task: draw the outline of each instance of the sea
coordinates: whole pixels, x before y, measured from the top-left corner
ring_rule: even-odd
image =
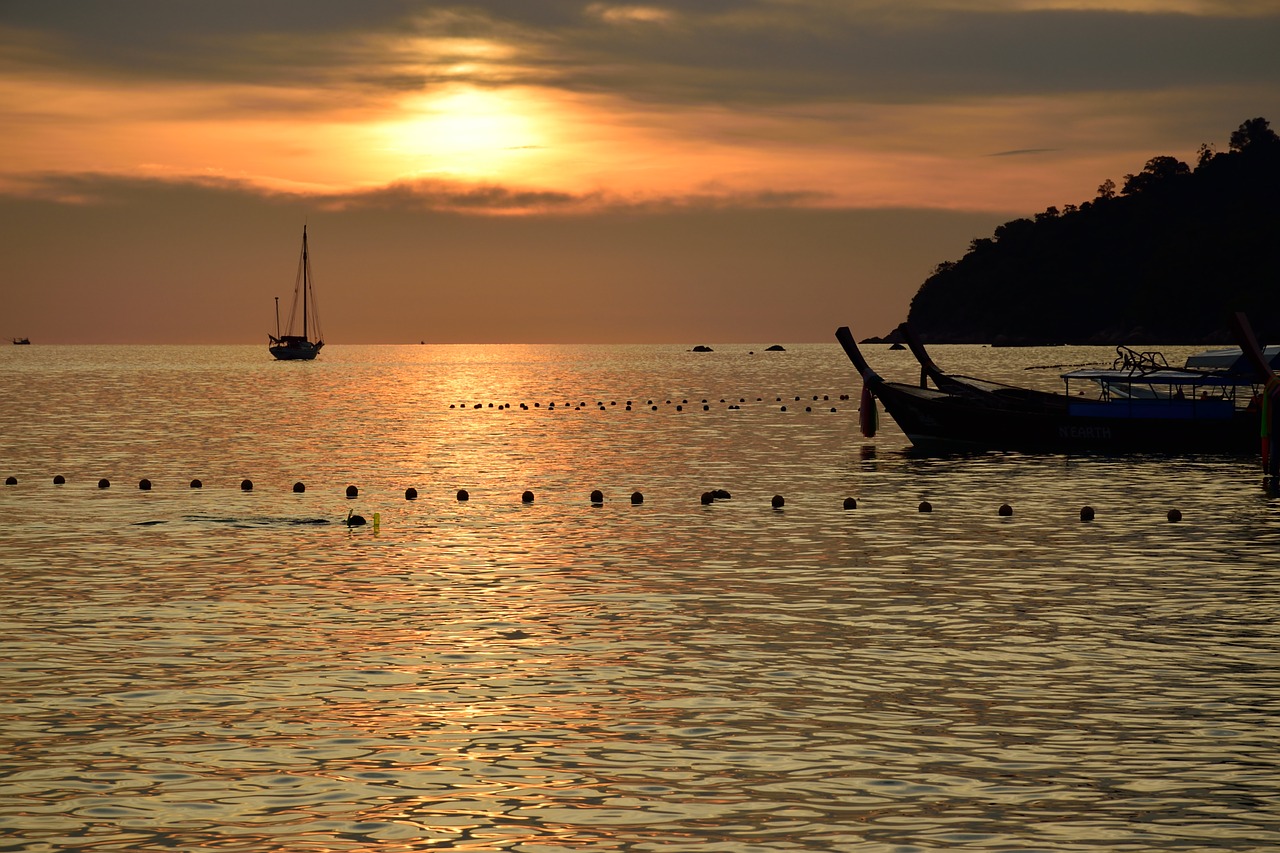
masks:
[[[1280,850],[1280,499],[1263,488],[1260,459],[1216,456],[919,455],[883,411],[874,438],[859,430],[860,381],[836,342],[795,345],[629,346],[329,344],[315,362],[275,362],[263,346],[8,346],[0,352],[0,588],[0,851],[399,853],[403,851],[854,851],[858,852]],[[948,371],[1056,390],[1063,369],[1113,360],[1110,348],[933,346],[933,358]],[[916,381],[911,354],[874,344],[865,353],[886,377]],[[1191,350],[1166,348],[1171,364]]]

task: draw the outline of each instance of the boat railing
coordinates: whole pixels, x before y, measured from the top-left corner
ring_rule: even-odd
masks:
[[[1117,356],[1112,365],[1112,369],[1119,370],[1125,370],[1138,373],[1170,369],[1163,352],[1155,351],[1138,351],[1126,346],[1121,345],[1116,347]]]
[[[1165,376],[1155,372],[1138,375],[1106,375],[1097,371],[1080,371],[1063,375],[1066,395],[1073,400],[1092,399],[1103,402],[1117,402],[1140,401],[1147,405],[1167,404],[1192,409],[1197,406],[1224,407],[1242,409],[1256,405],[1261,386],[1220,374],[1216,376],[1206,373],[1196,375],[1180,370],[1174,370]],[[1073,382],[1086,381],[1097,388],[1096,396],[1090,396],[1072,387]]]

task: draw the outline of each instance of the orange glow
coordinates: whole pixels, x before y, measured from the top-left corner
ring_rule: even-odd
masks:
[[[83,171],[168,179],[221,179],[288,193],[343,193],[421,179],[563,193],[601,202],[726,198],[785,192],[804,205],[1028,209],[1087,200],[1103,178],[1121,178],[1109,161],[1087,153],[1090,134],[1115,134],[1127,117],[1083,97],[1050,102],[1012,99],[946,105],[836,104],[756,111],[707,106],[649,108],[612,97],[519,86],[484,88],[457,83],[383,102],[358,100],[337,109],[311,91],[241,85],[130,86],[50,77],[0,82],[0,116],[31,117],[8,137],[0,184],[30,173]],[[453,53],[482,65],[493,48],[472,44]],[[1035,157],[991,157],[1017,140],[1013,147],[1044,149]],[[1137,169],[1151,152],[1135,138],[1131,167]]]

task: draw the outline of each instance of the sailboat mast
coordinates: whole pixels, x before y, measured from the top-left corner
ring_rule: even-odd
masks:
[[[304,340],[309,340],[308,331],[308,313],[307,298],[309,287],[309,264],[307,244],[307,234],[306,227],[304,224],[303,245],[303,335]]]

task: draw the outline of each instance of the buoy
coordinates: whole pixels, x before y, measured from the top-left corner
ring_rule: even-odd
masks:
[[[380,528],[380,513],[376,512],[373,515],[373,531],[378,532]]]
[[[864,436],[870,438],[876,435],[878,428],[878,412],[874,396],[869,386],[864,383],[859,408],[859,418],[861,431]]]
[[[783,405],[780,410],[783,412],[786,412],[787,410],[787,406]]]
[[[346,489],[346,497],[349,499],[357,497],[359,492],[358,488],[354,485],[349,485]]]
[[[241,491],[250,491],[253,489],[253,485],[252,481],[248,479],[244,479],[241,483]]]
[[[642,493],[638,491],[632,493],[630,500],[631,500],[632,505],[638,505],[643,503],[644,498]]]
[[[784,507],[785,502],[783,496],[779,495],[774,495],[771,501],[771,506],[776,509]]]
[[[10,476],[6,478],[5,485],[16,485],[18,481],[17,481],[16,477]]]
[[[107,478],[103,478],[98,481],[98,488],[103,489],[110,487],[110,482]]]
[[[535,498],[534,494],[531,490],[527,490],[522,493],[521,499],[523,503],[530,503],[534,502]]]
[[[711,505],[714,501],[714,495],[709,491],[707,492],[703,492],[700,499],[702,505]]]
[[[592,490],[590,497],[590,502],[597,505],[604,503],[604,496],[601,490]]]
[[[418,496],[418,493],[416,489],[412,487],[408,487],[405,491],[404,495],[406,500],[416,500]]]
[[[152,489],[152,484],[149,479],[143,478],[139,483],[139,489],[144,491],[148,491]]]
[[[1013,516],[1013,511],[1011,506],[1007,503],[1001,505],[998,510],[998,514],[1003,517]]]
[[[927,513],[932,512],[932,506],[930,502],[926,501],[922,501],[919,505],[918,510],[923,513]]]
[[[1089,522],[1093,520],[1095,516],[1095,510],[1090,506],[1086,505],[1080,509],[1080,520],[1083,522]]]
[[[1170,509],[1167,514],[1168,521],[1175,523],[1181,521],[1182,515],[1180,511],[1176,509]]]
[[[465,489],[459,489],[457,492],[457,501],[465,501],[469,500],[469,492]]]
[[[58,485],[65,484],[65,477],[62,475],[55,475],[53,479],[53,484]]]
[[[856,509],[857,505],[856,499],[852,497],[846,497],[843,502],[843,508],[847,510]]]
[[[305,486],[303,482],[299,481],[293,484],[292,489],[293,493],[305,493]]]

